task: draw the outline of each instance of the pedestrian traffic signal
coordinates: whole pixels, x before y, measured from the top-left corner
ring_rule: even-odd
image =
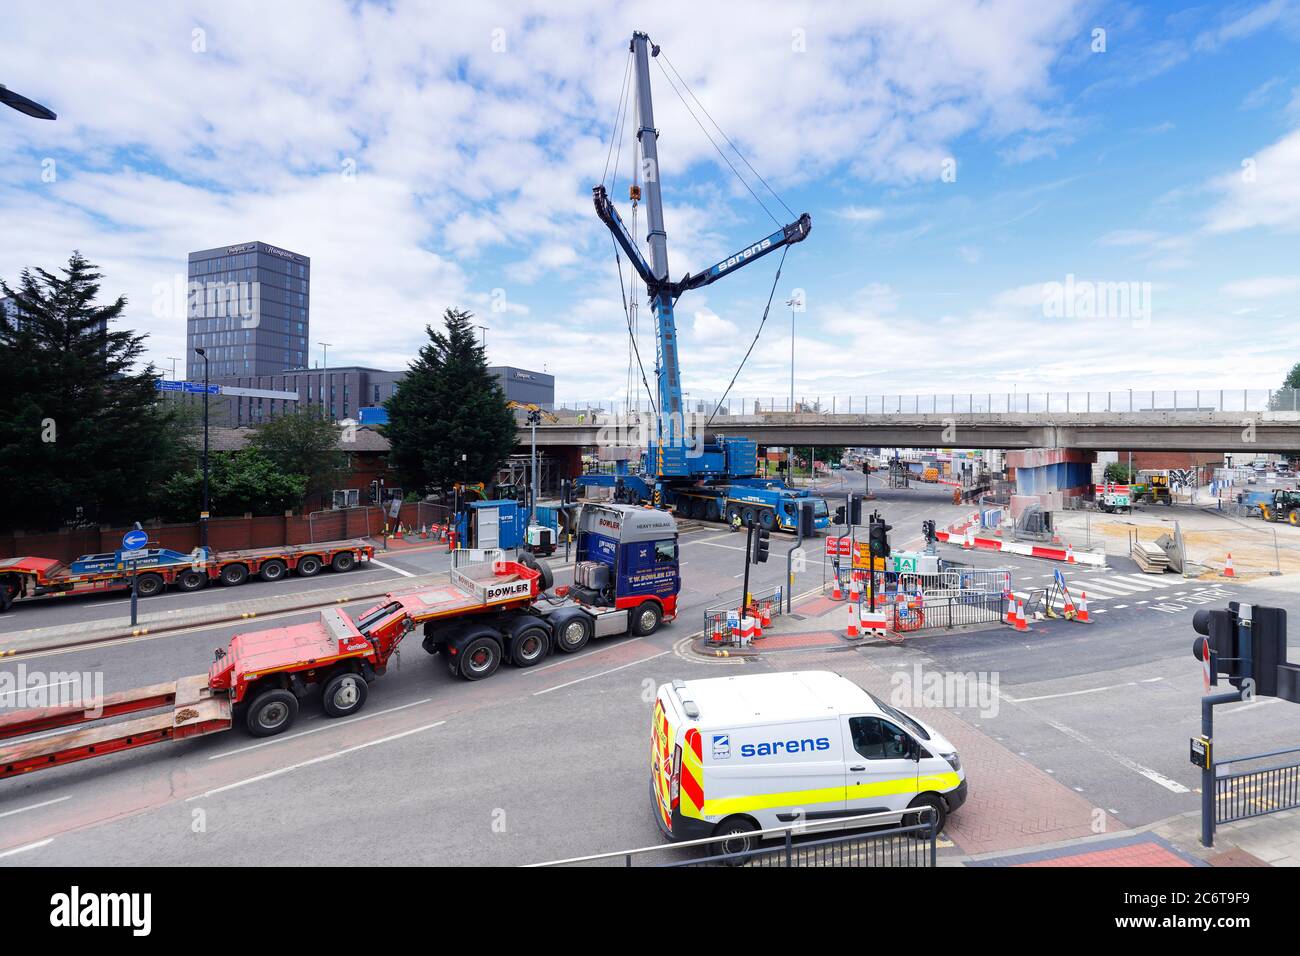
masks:
[[[768,559],[770,546],[770,533],[767,529],[759,528],[755,530],[752,563],[757,564],[765,563]]]

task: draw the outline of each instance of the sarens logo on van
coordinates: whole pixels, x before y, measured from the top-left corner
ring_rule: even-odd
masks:
[[[782,753],[793,754],[808,751],[826,751],[830,749],[830,740],[824,737],[779,741],[774,741],[755,744],[742,744],[739,752],[742,757],[770,756]]]
[[[712,737],[712,756],[714,760],[718,760],[729,759],[731,754],[730,745],[730,738],[729,734],[714,734]]]

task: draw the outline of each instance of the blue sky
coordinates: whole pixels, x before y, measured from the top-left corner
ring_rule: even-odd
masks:
[[[807,310],[797,315],[796,391],[805,396],[922,392],[1274,387],[1300,355],[1293,332],[1300,292],[1300,3],[1280,0],[1234,4],[987,3],[797,4],[706,5],[317,3],[51,5],[7,3],[0,81],[56,109],[56,124],[0,113],[0,275],[12,283],[24,265],[56,266],[75,246],[105,269],[106,289],[130,296],[129,323],[149,334],[150,356],[165,370],[184,349],[184,321],[166,295],[191,250],[260,238],[313,257],[312,341],[331,341],[330,363],[404,367],[443,307],[470,307],[482,317],[492,361],[553,371],[562,399],[619,398],[628,379],[628,345],[609,237],[591,209],[590,188],[602,176],[631,30],[647,30],[709,111],[792,209],[812,213],[813,234],[790,253],[768,324],[734,394],[779,397],[789,390],[789,295],[803,289]],[[772,230],[772,222],[724,166],[656,68],[652,66],[672,274],[702,268]],[[776,266],[772,256],[678,303],[684,383],[693,396],[720,394],[753,337]],[[1131,288],[1145,308],[1050,316],[1044,298],[1070,275],[1076,284]],[[627,217],[628,143],[615,198]],[[641,354],[655,354],[645,313]]]

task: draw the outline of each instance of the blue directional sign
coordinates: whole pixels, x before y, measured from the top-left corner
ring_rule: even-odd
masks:
[[[122,539],[122,545],[124,550],[129,551],[136,551],[145,548],[148,542],[148,536],[146,532],[138,529],[134,529],[125,533]]]
[[[193,382],[177,380],[171,380],[155,379],[156,390],[163,391],[177,391],[201,394],[205,392],[215,395],[221,393],[221,385],[209,384],[205,387],[202,382]]]

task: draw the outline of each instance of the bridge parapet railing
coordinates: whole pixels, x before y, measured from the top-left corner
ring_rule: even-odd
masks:
[[[1177,389],[1128,388],[1108,390],[1033,390],[1006,392],[954,392],[866,395],[840,395],[791,398],[787,396],[730,396],[720,403],[716,398],[686,400],[687,415],[711,418],[714,427],[744,420],[769,420],[818,421],[830,416],[847,415],[1072,414],[1126,414],[1284,412],[1300,413],[1300,389],[1181,388]],[[562,423],[608,425],[612,421],[649,420],[655,412],[649,401],[598,400],[545,405]]]

